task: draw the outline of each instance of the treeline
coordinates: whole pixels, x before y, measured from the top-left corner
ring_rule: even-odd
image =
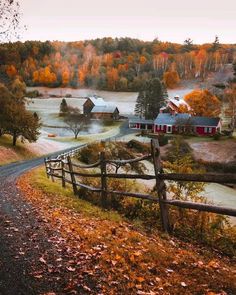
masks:
[[[185,40],[184,45],[156,40],[149,42],[145,42],[137,39],[125,38],[104,38],[100,39],[75,42],[47,42],[32,41],[0,44],[0,79],[6,82],[10,79],[20,76],[28,86],[69,87],[93,87],[99,89],[119,91],[137,91],[141,89],[145,81],[152,78],[157,77],[165,82],[167,87],[175,87],[181,79],[202,78],[206,78],[209,73],[221,70],[224,65],[233,61],[236,45],[230,45],[220,44],[218,38],[211,44],[196,45],[189,39]]]

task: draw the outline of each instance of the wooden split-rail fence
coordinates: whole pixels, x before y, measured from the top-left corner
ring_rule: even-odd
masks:
[[[146,155],[134,159],[126,160],[114,160],[106,159],[105,152],[101,152],[99,161],[89,165],[84,165],[73,163],[72,158],[79,153],[80,147],[69,152],[59,155],[56,159],[45,158],[45,165],[48,178],[51,177],[52,181],[56,178],[61,179],[62,187],[66,187],[66,183],[71,184],[75,195],[78,195],[78,187],[86,189],[95,193],[100,193],[101,195],[102,204],[106,207],[106,200],[108,194],[131,197],[147,200],[154,202],[159,203],[160,209],[161,220],[164,231],[171,232],[171,225],[169,219],[169,206],[175,206],[183,208],[209,212],[231,216],[236,216],[236,209],[227,207],[213,205],[211,204],[199,203],[174,199],[168,199],[166,181],[196,182],[228,184],[236,184],[236,174],[191,174],[165,173],[162,167],[158,140],[152,138],[151,143],[151,154]],[[137,179],[150,180],[155,179],[157,193],[156,197],[147,194],[128,192],[109,190],[106,180],[111,178],[122,179]],[[130,174],[120,173],[108,173],[107,168],[108,165],[112,165],[118,168],[128,164],[142,161],[152,159],[154,167],[155,175]],[[101,178],[101,187],[97,188],[82,183],[78,177]],[[100,173],[87,173],[75,171],[75,168],[89,169],[100,167]]]

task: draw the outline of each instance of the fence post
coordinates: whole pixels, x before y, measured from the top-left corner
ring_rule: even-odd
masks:
[[[76,194],[77,196],[78,192],[76,182],[75,176],[73,172],[73,168],[70,156],[69,155],[67,159],[68,163],[68,166],[70,173],[73,190],[75,196]]]
[[[100,159],[101,165],[100,163],[101,173],[101,187],[102,191],[101,192],[102,206],[106,207],[107,205],[107,185],[106,172],[106,168],[105,153],[103,150],[100,154]]]
[[[61,162],[61,169],[62,183],[62,187],[65,188],[66,187],[65,176],[64,165],[64,161],[62,157]]]
[[[159,176],[160,173],[163,173],[161,162],[160,152],[160,148],[159,143],[157,139],[152,139],[151,142],[152,157],[153,157],[154,168],[156,179],[156,186],[159,199],[160,212],[161,216],[161,220],[164,231],[169,232],[171,231],[170,222],[169,223],[168,205],[166,205],[163,201],[167,199],[166,190],[166,186],[163,180],[160,179]]]
[[[50,177],[48,173],[48,169],[47,162],[48,158],[44,158],[44,162],[47,176],[48,180],[49,178]]]
[[[54,178],[52,174],[53,174],[54,171],[53,170],[52,164],[49,158],[49,169],[51,177],[52,182],[54,182]]]

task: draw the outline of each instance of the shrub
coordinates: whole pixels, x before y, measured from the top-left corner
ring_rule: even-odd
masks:
[[[104,143],[94,143],[87,146],[80,150],[80,152],[78,158],[81,161],[87,164],[91,164],[96,162],[99,160],[99,156],[100,152],[104,149]]]
[[[159,144],[160,146],[164,146],[167,145],[169,140],[168,137],[163,134],[159,135],[158,134],[158,138]]]
[[[26,92],[26,97],[31,98],[36,98],[42,96],[42,94],[40,94],[38,90],[32,90],[34,91],[30,91]]]
[[[227,163],[211,162],[205,161],[201,159],[202,160],[198,160],[198,164],[199,164],[205,168],[207,172],[228,173],[236,173],[236,161],[232,161]]]
[[[149,153],[150,151],[150,145],[148,144],[149,145],[140,142],[136,140],[131,140],[125,145],[129,148],[132,149],[137,152],[140,153]]]
[[[129,149],[127,149],[126,143],[118,142],[104,142],[100,143],[94,143],[89,145],[81,150],[79,154],[79,160],[87,164],[91,164],[97,162],[99,159],[99,153],[105,149],[106,151],[106,158],[109,159],[120,159],[127,160],[131,159],[136,158],[136,153]],[[131,169],[138,173],[139,173],[143,174],[146,169],[145,165],[143,163],[139,162],[135,162],[125,167],[129,170]]]
[[[215,140],[219,140],[221,137],[220,133],[217,133],[213,135],[213,139]]]

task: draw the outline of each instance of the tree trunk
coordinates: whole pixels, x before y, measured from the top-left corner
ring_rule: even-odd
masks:
[[[17,137],[16,133],[13,133],[13,146],[16,146],[17,138]]]

